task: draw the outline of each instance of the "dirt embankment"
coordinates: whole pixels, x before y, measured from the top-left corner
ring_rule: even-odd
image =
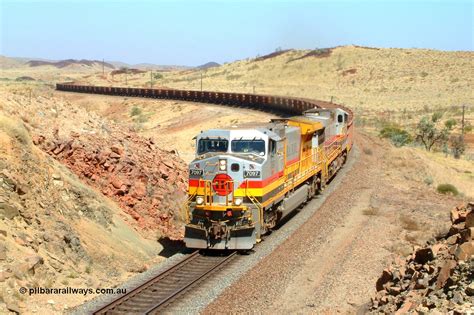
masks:
[[[438,232],[449,230],[449,218],[446,214],[446,208],[458,204],[461,199],[438,194],[418,177],[416,167],[412,168],[396,166],[410,161],[395,153],[397,149],[378,139],[358,134],[356,138],[360,154],[353,167],[342,180],[340,185],[308,221],[284,243],[228,289],[205,310],[207,314],[222,312],[240,313],[261,310],[265,313],[354,313],[366,305],[375,291],[374,284],[387,263],[399,255],[408,255],[413,247],[421,245]]]
[[[4,314],[10,311],[20,313],[38,312],[43,313],[61,313],[68,308],[94,296],[53,294],[49,295],[29,295],[20,293],[20,287],[30,288],[39,287],[51,289],[55,288],[74,287],[105,288],[112,287],[120,283],[130,275],[146,268],[145,262],[150,262],[162,248],[156,241],[150,241],[145,239],[126,223],[127,218],[123,218],[122,210],[97,192],[83,184],[75,175],[62,165],[44,153],[32,143],[31,136],[25,125],[21,120],[8,117],[0,113],[0,313]]]
[[[2,85],[0,96],[0,313],[16,312],[60,313],[95,296],[78,294],[21,295],[19,288],[41,287],[50,289],[70,287],[83,288],[111,288],[123,282],[129,277],[164,259],[158,254],[164,249],[156,239],[162,236],[174,239],[182,236],[181,210],[186,198],[186,165],[175,153],[163,150],[150,139],[139,135],[128,125],[122,126],[52,94],[51,90],[46,87],[35,89],[30,100],[28,90]]]

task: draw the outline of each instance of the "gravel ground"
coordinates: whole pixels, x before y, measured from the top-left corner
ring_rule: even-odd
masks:
[[[269,242],[270,246],[257,249],[257,254],[248,261],[244,261],[235,276],[244,274],[243,270],[250,270],[224,291],[201,312],[207,314],[229,313],[308,314],[356,313],[364,310],[364,305],[375,291],[375,283],[383,268],[393,258],[392,245],[404,241],[405,230],[400,226],[400,219],[408,215],[419,218],[423,216],[432,217],[435,222],[440,220],[436,215],[448,206],[457,202],[451,198],[441,197],[421,184],[407,180],[401,181],[396,176],[405,176],[406,169],[400,168],[392,176],[388,171],[392,169],[390,162],[392,150],[396,150],[374,138],[357,135],[356,140],[361,153],[356,150],[343,171],[330,186],[324,197],[311,203],[288,224],[288,228]],[[202,300],[207,302],[207,297],[216,295],[208,291]],[[423,232],[430,227],[426,224],[416,232]],[[227,281],[225,277],[220,277],[221,281]],[[251,270],[247,264],[255,266]],[[223,283],[218,288],[222,291]]]
[[[180,300],[171,305],[168,310],[169,313],[190,314],[196,314],[201,312],[227,288],[235,282],[248,271],[254,267],[263,259],[272,253],[279,246],[284,242],[301,226],[312,216],[338,186],[345,175],[352,167],[359,154],[357,146],[350,154],[347,162],[323,193],[315,198],[304,207],[299,210],[293,217],[261,242],[252,253],[238,257],[229,265],[201,283],[198,287],[193,288]],[[119,287],[126,288],[128,292],[157,274],[168,268],[185,257],[183,254],[176,254],[160,264],[151,268],[145,272],[134,277]],[[111,302],[118,297],[109,295],[107,296],[100,296],[72,310],[71,314],[76,315],[89,313]]]

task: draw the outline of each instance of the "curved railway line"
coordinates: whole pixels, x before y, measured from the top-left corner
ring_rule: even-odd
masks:
[[[241,106],[264,111],[277,111],[287,115],[299,115],[308,110],[315,108],[340,108],[349,113],[349,117],[348,128],[353,124],[353,114],[351,110],[344,106],[329,102],[324,101],[290,97],[252,94],[223,92],[197,91],[189,90],[167,89],[134,88],[122,87],[91,86],[83,85],[78,85],[71,83],[57,83],[55,89],[61,91],[118,96],[139,97],[165,99],[187,101],[212,104],[217,104],[233,106]]]
[[[161,312],[169,305],[185,295],[188,290],[236,259],[237,251],[225,256],[213,256],[203,255],[197,250],[184,259],[126,294],[118,298],[94,312],[94,314],[153,314]],[[329,102],[298,98],[250,94],[168,89],[159,89],[116,87],[77,85],[72,83],[56,84],[56,89],[60,91],[117,96],[140,97],[186,101],[233,106],[240,106],[268,112],[278,112],[284,115],[299,115],[308,110],[315,108],[340,108],[349,113],[348,128],[353,125],[353,113],[349,108]]]
[[[189,289],[235,259],[237,252],[233,252],[225,256],[208,256],[200,254],[199,251],[195,251],[180,262],[149,280],[133,290],[101,308],[93,314],[154,314],[158,313],[185,293]]]

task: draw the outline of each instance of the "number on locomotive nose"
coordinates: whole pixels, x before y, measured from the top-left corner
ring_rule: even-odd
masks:
[[[259,172],[261,171],[253,170],[248,170],[244,171],[244,178],[259,178],[261,173]]]
[[[189,170],[191,176],[202,176],[203,174],[203,170],[191,169],[190,168],[190,172]]]

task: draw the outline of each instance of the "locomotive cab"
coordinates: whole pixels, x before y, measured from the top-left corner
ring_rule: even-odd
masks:
[[[238,129],[220,130],[216,129],[203,132],[196,137],[196,157],[191,163],[189,169],[189,223],[185,230],[185,242],[187,247],[198,248],[231,249],[251,249],[260,236],[260,210],[259,205],[261,201],[262,178],[268,174],[277,174],[283,169],[282,154],[278,154],[278,142],[282,140],[274,133],[269,130],[258,129]]]

